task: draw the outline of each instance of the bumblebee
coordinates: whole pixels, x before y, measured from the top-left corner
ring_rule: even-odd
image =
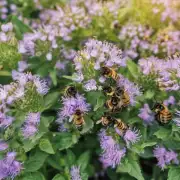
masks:
[[[153,111],[154,109],[155,115],[155,119],[159,122],[163,124],[166,124],[172,120],[172,114],[169,110],[167,106],[166,106],[162,103],[156,103],[152,109]]]
[[[119,79],[119,75],[117,73],[113,68],[108,68],[110,67],[103,66],[101,69],[102,75],[108,78],[111,78],[116,81]]]
[[[170,60],[178,58],[180,58],[180,53],[178,52],[176,52],[176,53],[169,56],[168,57],[167,59]]]
[[[120,111],[122,107],[122,106],[121,102],[119,98],[115,96],[111,97],[111,99],[107,100],[105,104],[105,108],[106,107],[113,112]]]
[[[105,116],[102,116],[100,120],[95,123],[98,124],[102,123],[103,126],[107,126],[113,123],[114,122],[114,118],[108,115],[103,115]]]
[[[112,96],[114,94],[114,90],[113,87],[109,86],[105,86],[104,88],[103,86],[103,90],[104,94],[108,96]]]
[[[75,87],[73,86],[68,86],[65,90],[64,96],[65,95],[67,97],[75,97],[77,93],[77,91]]]
[[[116,119],[115,122],[114,128],[115,127],[116,129],[117,127],[119,131],[120,129],[120,131],[123,135],[127,129],[128,131],[129,126],[126,124],[120,119]]]
[[[83,126],[85,123],[84,119],[83,114],[78,108],[73,116],[73,123],[79,131],[81,131],[83,127]]]

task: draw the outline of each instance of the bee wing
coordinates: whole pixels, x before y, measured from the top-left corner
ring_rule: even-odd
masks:
[[[69,122],[72,122],[73,118],[73,117],[72,115],[69,119]]]
[[[99,124],[103,121],[101,119],[97,121],[96,124]]]

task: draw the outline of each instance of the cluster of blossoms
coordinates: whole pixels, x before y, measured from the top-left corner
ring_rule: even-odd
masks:
[[[102,163],[104,168],[110,167],[114,168],[118,165],[120,164],[121,160],[125,155],[126,151],[126,148],[120,148],[120,146],[112,137],[107,135],[105,130],[101,130],[100,134],[99,132],[100,145],[103,151],[101,157],[100,156],[100,160]]]
[[[11,3],[12,4],[8,4],[8,0],[1,0],[0,5],[0,19],[5,20],[7,19],[5,18],[7,18],[9,13],[13,13],[11,14],[15,13],[17,8],[15,4]]]
[[[22,164],[14,158],[16,158],[16,153],[14,152],[8,152],[5,158],[1,160],[0,161],[0,179],[2,180],[7,178],[11,178],[13,179],[18,175],[19,175],[22,169]]]
[[[180,13],[178,7],[180,5],[179,1],[175,0],[152,0],[152,2],[154,5],[153,11],[156,15],[157,14],[161,13],[161,20],[163,21],[170,20],[172,22],[177,22],[180,17]],[[163,5],[163,9],[162,11],[162,7]]]
[[[24,138],[28,138],[33,136],[34,135],[38,132],[38,127],[37,127],[40,121],[40,113],[29,113],[26,118],[24,125],[22,129],[22,133]]]
[[[80,168],[77,166],[72,166],[70,170],[71,179],[74,180],[82,180],[80,173]]]
[[[79,51],[75,58],[74,57],[75,69],[79,72],[77,73],[85,76],[80,79],[83,80],[89,80],[95,78],[96,72],[100,70],[102,66],[112,67],[115,66],[117,67],[126,66],[126,60],[122,58],[122,51],[112,44],[111,43],[98,41],[99,40],[90,39],[90,40],[86,42],[85,47],[83,50]]]
[[[173,55],[175,53],[180,51],[180,31],[176,30],[164,30],[164,31],[159,33],[157,36],[157,40],[156,40],[157,42],[159,51],[162,51],[163,53],[167,53],[167,55]]]
[[[123,26],[119,34],[119,37],[120,41],[124,42],[125,39],[126,41],[124,45],[124,50],[125,55],[133,59],[137,58],[142,53],[144,53],[150,51],[157,55],[158,52],[157,45],[153,44],[152,41],[153,29],[148,26],[136,25],[130,24],[128,24]]]
[[[163,169],[167,166],[165,165],[170,165],[171,163],[175,164],[179,164],[178,155],[176,152],[172,151],[173,150],[168,151],[163,147],[159,147],[158,145],[153,151],[154,155],[157,159],[158,160],[158,164],[157,165],[162,169]]]
[[[179,89],[179,86],[178,79],[180,76],[180,68],[179,70],[180,62],[180,58],[178,57],[174,57],[166,60],[160,59],[153,57],[151,57],[147,59],[140,59],[138,63],[144,75],[156,74],[157,75],[157,79],[156,80],[160,89],[168,91],[175,91]]]
[[[58,114],[58,119],[57,121],[60,126],[60,128],[61,130],[61,126],[64,124],[65,120],[72,118],[73,115],[75,114],[76,110],[80,110],[83,114],[87,113],[90,109],[90,105],[86,102],[86,100],[83,95],[77,94],[76,97],[63,97],[62,100],[63,107],[61,109]]]

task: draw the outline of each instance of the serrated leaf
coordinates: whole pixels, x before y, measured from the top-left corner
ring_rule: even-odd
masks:
[[[52,180],[65,180],[65,179],[61,174],[57,174]]]
[[[41,150],[50,154],[54,154],[55,153],[53,148],[49,140],[47,139],[41,139],[39,145],[39,147]]]
[[[26,161],[25,160],[24,166],[25,172],[34,172],[40,169],[43,165],[48,155],[49,154],[39,151],[37,151],[33,156],[29,156],[31,157]]]
[[[171,131],[172,130],[168,129],[161,127],[158,131],[154,133],[155,136],[160,139],[165,139],[169,137],[171,133]]]
[[[134,177],[138,180],[144,180],[144,178],[141,172],[141,169],[138,162],[137,161],[128,159],[128,161],[123,163],[124,164],[119,165],[117,169],[117,172],[125,172]]]
[[[77,161],[78,166],[80,166],[80,167],[83,172],[86,168],[89,162],[90,156],[90,152],[88,151],[86,152],[85,152],[82,154],[80,156]]]
[[[168,180],[179,180],[180,178],[180,168],[176,167],[173,167],[169,169],[168,176]]]

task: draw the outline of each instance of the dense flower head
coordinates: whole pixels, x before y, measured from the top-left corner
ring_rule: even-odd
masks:
[[[130,98],[130,103],[131,105],[135,105],[136,99],[135,101],[136,96],[140,96],[141,94],[140,88],[134,83],[130,81],[126,78],[121,75],[119,75],[120,77],[118,81],[117,82],[117,86],[123,88],[124,88],[124,89],[128,94]]]
[[[178,110],[176,110],[175,115],[174,119],[173,117],[173,121],[179,128],[180,126],[180,111]]]
[[[144,105],[140,110],[139,114],[138,115],[144,122],[144,123],[149,125],[150,124],[154,121],[154,115],[153,110],[152,112],[148,104],[144,104]]]
[[[77,94],[76,97],[63,97],[62,101],[63,106],[60,111],[59,114],[59,119],[65,119],[72,116],[76,111],[76,110],[80,110],[81,112],[86,113],[90,110],[90,106],[86,101],[86,100],[83,95]]]
[[[101,155],[100,160],[102,163],[104,168],[110,167],[114,168],[121,163],[121,159],[125,156],[126,150],[126,148],[120,148],[120,146],[112,137],[107,135],[105,130],[101,130],[99,134],[100,145],[103,151]]]
[[[169,96],[169,98],[163,101],[165,102],[163,102],[166,106],[170,105],[174,105],[176,102],[176,100],[174,96]]]
[[[126,56],[131,58],[134,59],[139,56],[139,53],[145,51],[150,50],[156,54],[157,52],[154,47],[155,47],[153,43],[151,41],[151,37],[153,33],[153,32],[152,28],[148,26],[136,25],[130,24],[128,24],[123,26],[119,34],[119,37],[120,41],[124,41],[125,40],[128,42],[124,50],[126,52],[124,52]]]
[[[35,135],[38,131],[38,127],[40,120],[40,114],[39,112],[37,113],[29,113],[26,117],[25,123],[24,124],[22,128],[22,133],[24,138],[29,138]]]
[[[96,83],[97,84],[95,80],[94,79],[90,79],[92,80],[88,80],[86,83],[85,81],[84,88],[86,91],[98,90],[97,89]]]
[[[171,163],[175,164],[179,164],[179,160],[177,158],[178,154],[175,152],[171,150],[169,151],[167,150],[163,147],[156,146],[158,147],[154,148],[153,153],[156,158],[157,158],[158,162],[157,166],[158,165],[161,169],[164,169],[166,165],[169,165]]]
[[[80,173],[80,167],[76,166],[72,166],[70,170],[71,180],[81,180],[82,179]]]
[[[165,59],[160,59],[153,57],[151,57],[147,59],[140,59],[138,63],[143,73],[143,74],[147,75],[152,74],[157,74],[156,82],[161,90],[171,91],[175,91],[179,89],[179,84],[177,80],[178,77],[179,79],[179,74],[180,58],[178,57],[174,57],[164,60]],[[172,78],[173,75],[173,77],[175,76],[177,78]]]
[[[8,152],[5,158],[1,160],[0,161],[0,179],[12,178],[12,179],[16,177],[18,175],[19,175],[22,169],[22,164],[18,161],[15,159],[16,155],[16,153],[14,152]]]
[[[9,147],[7,143],[4,141],[0,139],[0,151],[4,151],[5,150]]]
[[[125,141],[128,147],[129,147],[130,144],[133,144],[139,141],[140,139],[140,135],[139,130],[135,129],[128,129],[125,133],[123,137],[123,138]]]

